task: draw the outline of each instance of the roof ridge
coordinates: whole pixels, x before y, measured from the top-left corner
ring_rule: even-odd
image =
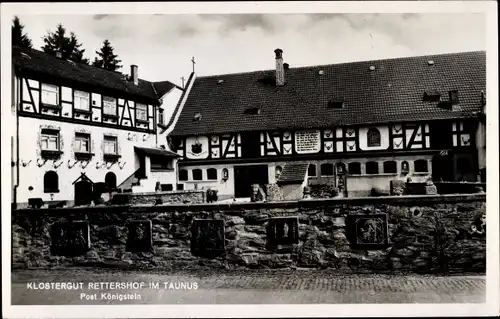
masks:
[[[409,59],[416,59],[434,57],[441,57],[453,55],[458,55],[470,53],[486,53],[486,50],[475,50],[473,51],[462,51],[456,52],[438,53],[432,54],[420,55],[401,57],[388,58],[368,60],[364,60],[345,62],[325,64],[320,64],[304,66],[296,67],[289,67],[289,69],[297,70],[304,69],[324,67],[345,65],[348,64],[375,62],[391,61]],[[276,69],[265,69],[263,70],[259,70],[239,72],[211,75],[201,76],[197,76],[197,79],[213,78],[218,77],[239,75],[248,74],[259,73],[272,72]]]
[[[13,48],[18,50],[23,53],[23,50],[31,51],[35,51],[36,53],[43,54],[54,59],[58,59],[58,60],[66,62],[71,61],[76,64],[81,66],[88,67],[94,69],[100,70],[111,73],[121,75],[129,75],[127,74],[119,71],[115,71],[107,69],[94,66],[90,64],[86,64],[78,62],[73,61],[68,59],[60,59],[50,54],[43,51],[32,48],[28,48],[17,46],[12,46]],[[149,83],[154,83],[154,82],[140,78],[137,80],[143,81]]]

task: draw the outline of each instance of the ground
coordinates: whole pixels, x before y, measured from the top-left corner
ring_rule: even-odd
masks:
[[[246,271],[188,272],[169,273],[158,271],[128,271],[85,269],[64,270],[25,270],[12,272],[12,305],[53,305],[130,304],[291,304],[324,303],[329,304],[350,303],[485,303],[485,277],[476,275],[452,276],[388,275],[339,275],[327,270]],[[27,288],[27,282],[41,283],[72,282],[83,282],[83,289],[75,290],[36,290]],[[115,290],[107,289],[89,290],[89,284],[97,282],[145,283],[145,287],[141,289]],[[128,294],[140,299],[118,301],[117,299]],[[160,284],[158,289],[147,287],[152,282]]]

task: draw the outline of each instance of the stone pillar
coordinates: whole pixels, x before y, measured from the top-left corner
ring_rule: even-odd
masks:
[[[425,188],[425,194],[428,195],[437,195],[437,188],[434,183],[430,180],[429,179],[426,183]]]
[[[303,199],[311,199],[311,190],[309,186],[305,186],[303,189]]]

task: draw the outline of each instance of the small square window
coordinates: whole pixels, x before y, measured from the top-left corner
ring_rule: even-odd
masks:
[[[207,168],[207,179],[210,180],[217,180],[217,169],[213,168],[209,168],[208,170]]]
[[[367,162],[366,165],[366,174],[379,174],[379,167],[378,162],[377,162],[371,161],[373,162]]]
[[[90,97],[88,92],[78,91],[74,90],[74,100],[75,108],[79,110],[89,111],[90,107]]]
[[[116,99],[112,97],[103,96],[103,111],[105,115],[117,115],[117,108]]]
[[[136,103],[136,119],[139,120],[143,121],[147,121],[147,105],[143,104]]]
[[[353,175],[357,175],[361,174],[361,164],[358,162],[353,162],[348,164],[348,170],[349,174]]]
[[[41,96],[43,105],[44,104],[55,105],[59,105],[59,90],[58,86],[42,83],[42,89]]]
[[[117,143],[117,137],[111,136],[104,136],[104,154],[114,155],[118,154]]]
[[[58,151],[59,149],[59,131],[55,130],[47,129],[42,129],[41,134],[41,150]]]
[[[91,148],[91,143],[90,134],[81,133],[77,133],[76,132],[75,137],[74,151],[80,153],[89,153]]]
[[[316,177],[317,175],[317,168],[315,164],[309,164],[308,169],[308,176],[311,177]]]
[[[334,174],[334,168],[333,164],[329,163],[328,163],[321,164],[321,168],[320,166],[321,172],[321,176],[333,176]]]

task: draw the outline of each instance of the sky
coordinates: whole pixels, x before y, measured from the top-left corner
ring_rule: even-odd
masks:
[[[399,57],[466,51],[486,50],[485,16],[479,13],[365,14],[350,14],[210,14],[98,15],[18,15],[35,48],[39,50],[43,43],[42,37],[61,23],[67,30],[75,32],[86,50],[84,56],[92,60],[105,39],[109,40],[122,61],[123,67],[120,71],[129,74],[131,64],[138,65],[139,77],[150,81],[169,81],[182,86],[181,77],[188,78],[193,66],[191,60],[194,56],[196,75],[200,76],[273,69],[275,65],[275,48],[282,48],[284,60],[291,68],[305,66]]]

